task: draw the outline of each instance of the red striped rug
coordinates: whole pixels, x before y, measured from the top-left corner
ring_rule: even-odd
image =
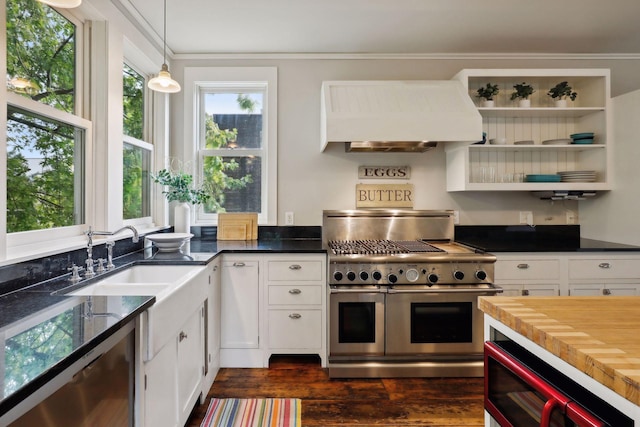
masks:
[[[201,427],[301,427],[301,399],[270,398],[264,399],[215,399],[211,400]]]

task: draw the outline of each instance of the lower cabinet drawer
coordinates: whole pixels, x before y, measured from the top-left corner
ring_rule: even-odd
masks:
[[[302,260],[288,260],[286,261],[269,261],[268,266],[268,280],[273,281],[284,281],[288,280],[307,281],[318,281],[323,279],[323,262],[319,260],[318,261]]]
[[[320,286],[306,286],[284,285],[268,285],[268,305],[320,305],[322,302],[322,294],[324,287]]]
[[[321,310],[269,310],[269,348],[296,349],[309,349],[322,347],[322,321]]]
[[[504,280],[551,280],[560,278],[560,264],[559,260],[498,260],[495,265],[495,281]]]
[[[636,279],[640,278],[640,262],[636,259],[594,259],[584,260],[573,259],[569,261],[569,279]]]

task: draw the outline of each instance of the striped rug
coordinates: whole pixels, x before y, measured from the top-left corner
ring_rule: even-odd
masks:
[[[301,399],[270,398],[264,399],[215,399],[211,400],[201,427],[301,427]]]

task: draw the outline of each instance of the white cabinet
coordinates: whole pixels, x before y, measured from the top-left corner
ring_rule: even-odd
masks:
[[[466,143],[447,143],[445,148],[447,159],[447,191],[594,191],[610,189],[610,160],[609,149],[612,143],[610,97],[610,71],[606,69],[464,69],[454,77],[465,85],[483,118],[483,130],[487,135],[487,140],[498,137],[507,139],[507,145],[470,145]],[[555,174],[560,171],[596,170],[596,182],[513,182],[516,174]],[[547,91],[561,81],[567,81],[579,95],[565,108],[554,107],[552,98],[546,95]],[[534,87],[530,108],[520,108],[510,98],[514,84],[525,82]],[[595,135],[594,144],[543,145],[541,141],[568,138],[571,134],[592,131]],[[487,83],[498,84],[500,92],[495,99],[495,107],[487,108],[480,106],[480,100],[476,97],[477,89]],[[494,178],[485,183],[482,172],[483,168],[492,168]],[[532,140],[532,144],[514,146],[514,142]]]
[[[568,260],[568,266],[569,294],[574,296],[583,295],[640,295],[640,256],[602,254],[598,256],[590,256],[578,258],[572,257]]]
[[[220,354],[222,367],[263,367],[261,337],[264,320],[261,315],[261,303],[263,296],[260,273],[262,262],[261,256],[251,254],[247,255],[225,254],[222,261],[221,284],[221,349]]]
[[[494,280],[495,284],[503,289],[502,295],[507,296],[556,296],[560,295],[560,290],[562,262],[559,258],[549,256],[513,254],[498,256],[495,266],[495,276]]]
[[[209,279],[207,285],[207,297],[205,305],[205,378],[203,382],[202,390],[204,399],[212,385],[220,367],[221,326],[221,257],[217,257],[208,265],[209,273]]]
[[[326,366],[326,256],[322,254],[284,254],[282,255],[269,255],[265,260],[267,272],[265,309],[268,314],[268,340],[265,355],[265,366],[271,354],[319,354],[322,366]]]
[[[180,328],[180,332],[175,336],[156,354],[154,358],[144,364],[145,426],[183,426],[186,422],[191,411],[201,392],[201,382],[203,378],[203,305],[191,314]]]

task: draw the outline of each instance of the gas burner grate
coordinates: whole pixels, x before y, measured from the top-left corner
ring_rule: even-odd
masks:
[[[333,254],[346,255],[362,254],[366,255],[383,254],[423,253],[440,252],[446,252],[423,241],[415,240],[404,240],[400,241],[382,240],[345,240],[343,241],[329,241],[328,244]]]

